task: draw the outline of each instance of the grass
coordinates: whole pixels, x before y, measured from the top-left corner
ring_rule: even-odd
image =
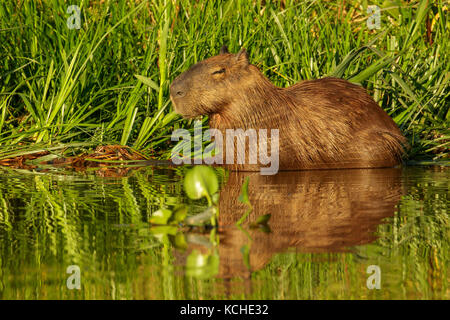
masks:
[[[183,120],[173,112],[168,93],[169,83],[180,73],[193,64],[218,52],[224,43],[234,52],[245,46],[249,51],[251,60],[278,86],[285,87],[304,79],[320,78],[329,75],[341,77],[363,85],[375,99],[393,118],[410,141],[409,159],[448,160],[450,139],[449,120],[449,79],[448,6],[442,1],[316,1],[216,1],[159,0],[155,1],[77,1],[81,14],[81,29],[69,29],[67,8],[74,3],[60,0],[44,1],[30,1],[4,0],[0,5],[0,159],[51,148],[61,154],[78,153],[80,142],[87,151],[105,143],[127,145],[149,156],[168,158],[173,145],[170,140],[171,131],[181,127],[192,128],[192,122]],[[377,4],[381,10],[381,29],[368,30],[367,4]]]

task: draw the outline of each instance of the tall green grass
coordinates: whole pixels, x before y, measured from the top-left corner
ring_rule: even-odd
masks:
[[[318,1],[197,1],[178,0],[138,1],[75,1],[81,10],[81,30],[69,29],[67,25],[69,1],[25,1],[5,0],[0,5],[0,159],[52,146],[63,150],[82,141],[87,148],[102,144],[119,144],[131,146],[149,155],[157,154],[166,158],[171,147],[170,133],[178,127],[191,128],[191,123],[183,120],[173,112],[168,93],[169,83],[180,73],[196,62],[215,54],[224,43],[234,52],[245,46],[249,50],[251,60],[277,85],[284,87],[304,79],[338,76],[363,85],[383,108],[393,117],[411,143],[410,158],[448,159],[448,148],[450,144],[448,90],[449,79],[448,6],[442,1]],[[369,30],[366,24],[368,4],[377,4],[381,10],[381,29]]]

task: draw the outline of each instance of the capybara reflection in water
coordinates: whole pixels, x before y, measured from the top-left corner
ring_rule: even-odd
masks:
[[[170,88],[170,95],[176,112],[188,119],[207,114],[210,118],[210,127],[219,130],[225,135],[227,129],[256,129],[279,130],[279,170],[339,168],[359,168],[390,167],[399,164],[403,155],[406,140],[394,122],[363,88],[348,81],[336,78],[327,78],[303,81],[287,88],[276,87],[250,62],[245,48],[236,54],[229,53],[224,46],[219,55],[211,57],[194,65],[175,79]],[[257,171],[261,167],[260,163],[254,165],[247,163],[231,166],[234,170]],[[269,137],[267,143],[272,143]]]
[[[252,270],[258,270],[264,267],[275,253],[285,252],[289,247],[297,252],[344,252],[353,247],[367,244],[377,240],[376,231],[387,217],[392,217],[401,198],[406,192],[401,183],[401,168],[384,168],[377,169],[333,170],[281,172],[274,176],[264,176],[251,172],[230,172],[228,180],[220,193],[219,224],[221,232],[221,239],[219,248],[221,264],[220,268],[222,277],[231,277],[249,275],[251,270],[246,269],[240,249],[246,244],[251,244],[249,262]],[[248,198],[253,208],[246,222],[254,222],[262,214],[272,214],[269,221],[270,233],[265,233],[258,229],[248,229],[249,235],[235,227],[235,223],[239,220],[248,207],[238,200],[242,185],[247,178],[249,178]]]
[[[402,184],[402,168],[378,168],[376,169],[306,170],[291,172],[280,172],[276,175],[263,176],[256,172],[230,172],[227,180],[220,192],[218,228],[220,236],[219,248],[220,264],[218,277],[225,279],[230,278],[250,279],[254,271],[260,270],[268,264],[274,255],[285,252],[310,253],[325,253],[355,251],[355,246],[363,246],[376,241],[381,224],[390,222],[386,218],[393,217],[401,197],[408,192]],[[242,226],[246,231],[236,227],[236,223],[249,208],[238,199],[245,179],[249,179],[248,197],[253,208]],[[265,233],[260,229],[249,228],[249,224],[255,221],[264,214],[271,214],[268,224],[271,232]],[[202,246],[197,242],[189,242],[189,248],[184,254],[184,260],[193,248],[205,253],[211,252],[208,246]],[[241,250],[246,244],[249,248],[247,265]],[[333,255],[315,255],[315,258],[333,259]],[[204,234],[204,242],[208,244],[209,236]],[[298,255],[301,260],[309,256]]]

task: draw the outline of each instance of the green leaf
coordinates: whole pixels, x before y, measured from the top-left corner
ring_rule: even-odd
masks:
[[[271,217],[271,214],[264,214],[266,215],[259,216],[255,222],[257,224],[267,224]]]
[[[189,268],[202,268],[206,266],[207,266],[208,260],[208,255],[204,255],[200,253],[196,250],[193,250],[191,254],[187,257],[186,263],[186,267]]]
[[[246,178],[243,184],[241,191],[241,193],[238,199],[243,203],[246,204],[250,204],[248,195],[248,191],[249,177],[246,177]]]
[[[150,228],[150,234],[151,234],[162,243],[168,245],[170,244],[169,237],[169,235],[174,236],[175,236],[177,232],[177,227],[175,226],[161,225],[159,226],[155,226]]]
[[[177,231],[177,227],[175,226],[162,225],[160,226],[155,226],[150,228],[150,233],[158,238],[165,235],[176,235]]]
[[[219,270],[219,256],[216,252],[209,254],[200,254],[197,250],[193,250],[187,258],[186,263],[186,275],[199,278],[210,278],[217,274]]]
[[[136,78],[144,84],[153,89],[157,91],[159,91],[159,87],[157,83],[150,79],[150,78],[142,76],[143,75],[135,75]]]
[[[176,248],[180,249],[184,249],[183,250],[187,248],[187,243],[185,235],[181,232],[178,232],[173,239],[173,244]]]
[[[185,223],[188,225],[194,225],[194,226],[198,225],[202,225],[206,223],[207,221],[211,221],[211,218],[213,218],[217,211],[217,210],[215,206],[210,206],[212,207],[209,207],[204,211],[198,214],[189,217],[185,219]]]
[[[135,120],[138,111],[138,107],[135,107],[133,111],[134,112],[129,112],[125,121],[124,129],[123,132],[121,140],[121,145],[126,145],[130,136]]]
[[[169,219],[172,215],[172,211],[167,209],[161,209],[153,213],[149,220],[151,222],[149,223],[163,225],[167,224],[167,223]]]
[[[219,201],[219,193],[214,193],[216,194],[213,194],[211,198],[213,203],[213,204],[217,205]]]
[[[243,256],[244,263],[248,270],[252,269],[251,268],[250,263],[250,248],[247,244],[243,246],[242,246],[240,250]]]
[[[250,224],[250,228],[255,229],[255,228],[259,228],[261,230],[266,233],[268,233],[270,232],[270,228],[268,225],[268,221],[270,220],[271,216],[271,214],[264,214],[266,215],[259,216],[256,221]]]
[[[218,191],[219,186],[217,177],[214,170],[207,166],[196,166],[188,171],[185,176],[184,183],[184,188],[186,193],[189,198],[195,200],[199,199],[203,197],[210,197]]]
[[[384,57],[384,58],[372,64],[368,67],[349,79],[347,80],[354,83],[362,83],[362,82],[378,72],[380,70],[393,62],[397,57]]]
[[[175,209],[173,211],[171,223],[177,223],[182,222],[186,219],[187,213],[187,207],[183,205],[182,205],[175,207]]]

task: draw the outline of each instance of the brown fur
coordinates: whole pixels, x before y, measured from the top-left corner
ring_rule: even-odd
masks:
[[[287,88],[276,87],[253,65],[249,64],[247,52],[243,49],[237,54],[231,54],[225,51],[218,55],[197,63],[175,79],[171,86],[171,98],[176,111],[184,117],[190,118],[202,115],[210,115],[210,127],[220,129],[225,136],[225,129],[279,129],[279,165],[281,170],[337,168],[356,168],[389,167],[399,164],[404,151],[406,140],[392,119],[375,102],[364,89],[343,79],[331,78],[303,81]],[[240,170],[259,170],[260,165],[238,165],[233,168]]]
[[[346,252],[351,251],[353,247],[365,245],[373,242],[378,238],[376,232],[381,224],[386,223],[386,218],[392,217],[401,198],[408,191],[402,185],[402,170],[398,167],[377,169],[313,170],[282,172],[272,176],[263,176],[255,172],[230,172],[227,180],[220,191],[219,214],[219,231],[220,237],[219,248],[220,264],[218,277],[225,279],[234,278],[249,279],[255,271],[262,269],[271,261],[272,257],[282,252],[315,253]],[[236,227],[236,223],[249,208],[238,199],[244,180],[249,179],[248,197],[253,209],[243,224],[244,231]],[[268,224],[271,232],[265,233],[258,229],[249,228],[249,224],[254,222],[263,214],[271,214]],[[182,265],[193,248],[206,253],[210,252],[210,247],[200,245],[198,241],[188,242],[188,248],[179,261]],[[249,245],[249,262],[251,269],[247,269],[241,250],[244,245]],[[209,237],[205,234],[203,243],[208,243]],[[321,255],[314,257],[321,259]],[[327,255],[328,259],[334,255]]]
[[[395,208],[404,192],[401,182],[401,168],[384,168],[382,169],[359,169],[281,172],[274,176],[262,176],[258,173],[242,172],[231,172],[227,182],[220,193],[219,223],[221,234],[219,250],[221,261],[220,269],[221,277],[235,277],[249,275],[254,271],[263,268],[270,260],[273,255],[285,251],[290,248],[298,252],[343,252],[354,246],[364,245],[377,239],[375,232],[383,220],[394,215]],[[245,178],[249,178],[248,196],[253,209],[244,223],[254,223],[260,215],[272,214],[268,224],[272,232],[267,234],[257,229],[249,229],[251,242],[245,232],[234,226],[248,208],[238,200]],[[246,267],[240,250],[245,244],[250,245],[250,272]]]

